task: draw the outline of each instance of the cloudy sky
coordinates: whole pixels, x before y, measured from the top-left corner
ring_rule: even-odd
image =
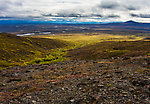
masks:
[[[132,20],[140,22],[150,22],[150,0],[0,0],[0,19],[5,19],[18,18],[16,19],[23,18],[36,20],[41,19],[39,20],[50,21],[65,21],[92,22],[108,22],[121,21],[125,21]]]

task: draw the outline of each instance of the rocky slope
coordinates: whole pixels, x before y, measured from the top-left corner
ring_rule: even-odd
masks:
[[[44,65],[32,65],[20,67],[15,67],[0,71],[0,103],[3,104],[150,104],[150,56],[144,56],[142,57],[129,57],[119,58],[119,57],[111,59],[103,59],[94,61],[90,60],[72,60],[56,63]]]

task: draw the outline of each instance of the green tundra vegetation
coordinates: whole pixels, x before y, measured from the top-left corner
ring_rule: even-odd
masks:
[[[95,55],[99,55],[98,59],[99,58],[107,58],[119,55],[120,56],[127,53],[131,53],[135,51],[138,53],[141,50],[137,51],[137,49],[140,49],[145,52],[141,54],[149,54],[148,51],[149,46],[149,41],[145,42],[144,41],[140,41],[138,40],[142,40],[146,37],[139,37],[132,35],[129,36],[105,34],[93,33],[81,33],[65,34],[47,35],[40,35],[24,37],[19,37],[11,34],[7,34],[1,33],[0,36],[0,67],[1,69],[10,67],[17,66],[32,64],[48,64],[54,62],[59,62],[64,60],[68,60],[69,58],[64,56],[72,55],[70,56],[77,56],[78,53],[79,55],[78,59],[79,58],[85,57],[88,59],[96,58],[97,56]],[[94,52],[95,53],[87,53],[83,55],[86,49],[87,51]],[[80,48],[81,53],[77,52]],[[125,42],[122,41],[127,41]],[[132,41],[137,41],[135,42]],[[144,50],[147,49],[146,51]],[[103,56],[108,56],[106,57]]]
[[[36,60],[35,62],[39,63],[38,60],[38,58],[47,58],[51,49],[55,49],[65,47],[71,44],[68,44],[70,43],[61,40],[51,39],[36,38],[28,37],[20,37],[10,34],[1,33],[0,36],[0,67],[1,69],[4,68],[20,65],[27,65],[29,63],[34,63],[31,61]],[[53,57],[53,56],[54,55],[50,56]]]

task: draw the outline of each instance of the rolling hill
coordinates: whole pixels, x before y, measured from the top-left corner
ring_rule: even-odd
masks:
[[[0,67],[4,67],[11,66],[19,65],[25,63],[26,61],[30,61],[35,58],[42,57],[46,57],[47,54],[49,54],[49,50],[53,49],[60,48],[64,47],[68,45],[68,43],[64,41],[53,39],[34,38],[28,37],[20,37],[15,35],[3,33],[0,33]]]
[[[0,34],[0,60],[0,67],[7,68],[0,71],[0,104],[7,104],[9,103],[14,104],[24,104],[29,103],[34,104],[38,103],[39,104],[88,104],[113,104],[115,103],[120,104],[120,103],[127,104],[147,104],[150,102],[149,98],[150,92],[150,81],[149,83],[150,75],[150,52],[150,43],[149,38],[142,37],[138,37],[128,36],[130,37],[122,36],[98,35],[88,35],[74,34],[74,36],[70,35],[57,35],[53,36],[53,39],[48,39],[51,36],[45,36],[46,39],[42,38],[20,37],[14,35],[8,34]],[[67,54],[68,50],[71,60],[64,60],[61,62],[49,63],[43,64],[43,61],[49,61],[51,60],[50,56],[54,56],[54,60],[63,56]],[[25,64],[30,61],[38,57],[39,57],[35,64],[26,65]],[[74,42],[77,45],[72,45]],[[72,44],[68,44],[67,42],[72,43]],[[20,65],[24,65],[26,66],[18,66]],[[14,66],[16,67],[9,67]]]
[[[97,44],[91,46],[87,46],[82,48],[70,51],[69,55],[73,58],[80,59],[88,59],[92,60],[101,59],[109,59],[113,57],[123,57],[121,58],[128,57],[134,57],[148,55],[150,54],[149,51],[150,53],[150,41],[124,41],[120,42],[114,41],[108,41],[106,42],[97,43]]]

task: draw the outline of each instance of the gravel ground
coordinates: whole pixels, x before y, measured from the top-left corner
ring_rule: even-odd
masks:
[[[0,71],[0,104],[150,104],[150,57],[129,57],[121,59],[119,58],[96,60],[97,61],[89,60],[72,60],[56,63],[45,65],[32,65],[19,67],[15,67]]]

